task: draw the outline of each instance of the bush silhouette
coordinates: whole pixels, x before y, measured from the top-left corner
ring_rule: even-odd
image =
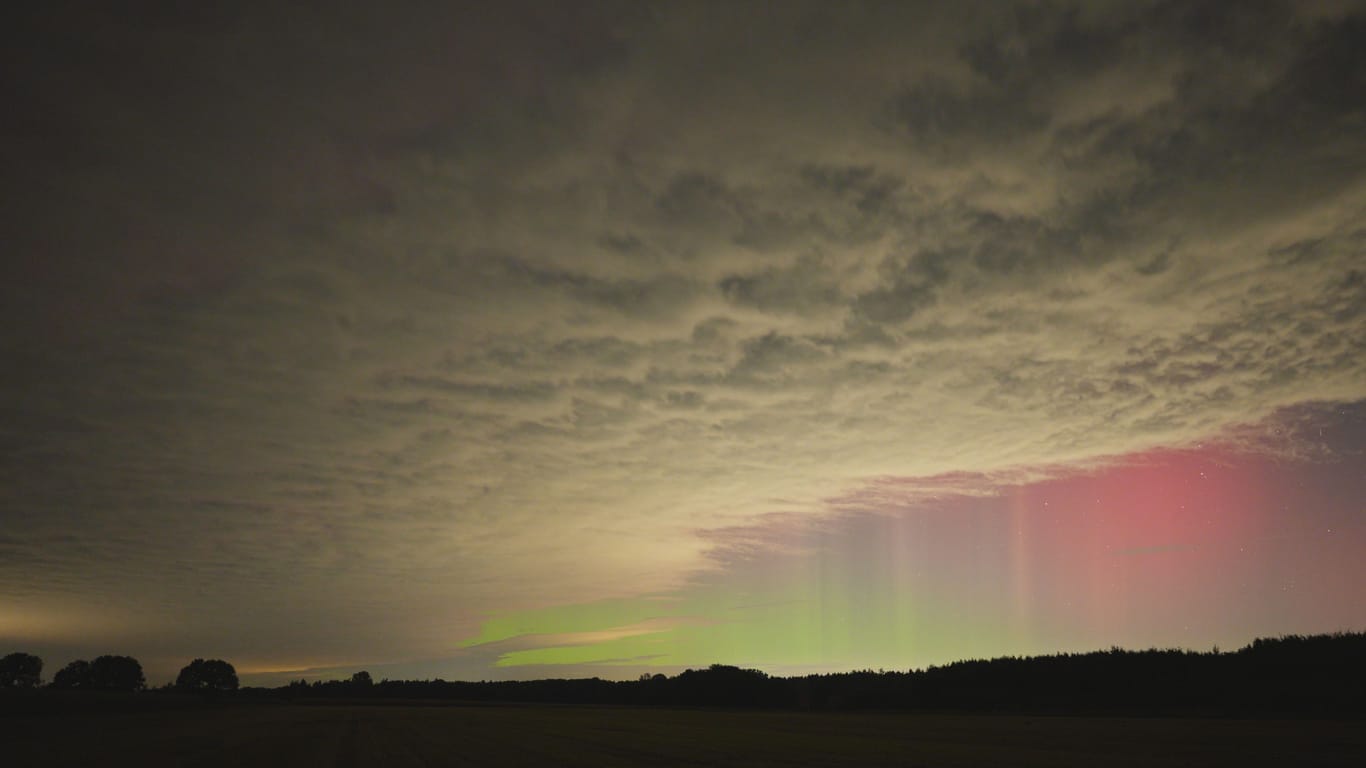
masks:
[[[208,660],[197,658],[180,670],[175,683],[176,688],[187,691],[218,692],[235,691],[239,684],[235,668],[228,662],[217,659]]]
[[[0,687],[34,688],[38,686],[41,680],[42,664],[42,659],[34,655],[20,652],[15,652],[0,658]]]

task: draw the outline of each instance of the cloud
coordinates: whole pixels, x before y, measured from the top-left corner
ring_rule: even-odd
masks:
[[[1290,404],[1366,398],[1361,120],[1360,8],[1277,5],[954,6],[589,8],[376,20],[359,11],[318,19],[243,8],[217,20],[92,18],[66,38],[51,19],[31,22],[32,40],[65,40],[49,50],[16,47],[14,159],[5,191],[23,203],[3,226],[20,277],[6,285],[0,390],[18,412],[0,431],[5,583],[28,603],[60,594],[138,615],[176,615],[224,652],[349,660],[374,647],[402,659],[436,658],[498,611],[669,589],[707,565],[705,530],[742,526],[764,514],[826,515],[829,500],[895,478],[1002,472],[1188,443],[1254,424]],[[257,615],[233,640],[217,640],[218,615]]]

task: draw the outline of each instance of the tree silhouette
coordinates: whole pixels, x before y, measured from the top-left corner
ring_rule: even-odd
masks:
[[[228,662],[217,659],[208,660],[197,658],[180,670],[174,686],[180,690],[212,692],[233,691],[237,689],[239,684],[235,668]]]
[[[124,656],[105,655],[96,658],[90,664],[91,687],[105,690],[136,691],[145,688],[145,680],[140,663],[132,657]]]
[[[373,683],[373,679],[368,671],[362,670],[353,674],[350,681],[352,685],[363,688],[371,686]]]
[[[51,683],[52,688],[67,689],[86,689],[92,687],[93,681],[90,662],[83,660],[73,660],[55,674]]]
[[[368,686],[369,674],[357,673],[348,679],[307,682],[298,679],[279,690],[290,698],[337,698],[444,699],[471,702],[542,702],[586,704],[800,708],[810,710],[916,709],[930,711],[970,711],[1110,714],[1237,715],[1288,713],[1336,716],[1366,712],[1366,632],[1259,639],[1238,651],[1214,653],[1176,649],[1131,651],[1117,648],[1095,652],[969,660],[917,670],[894,671],[868,670],[773,678],[761,671],[720,664],[667,677],[659,673],[628,681],[589,679],[504,680],[498,681],[390,680]]]
[[[38,686],[41,680],[42,660],[38,656],[20,652],[14,652],[0,659],[0,687],[34,688]]]

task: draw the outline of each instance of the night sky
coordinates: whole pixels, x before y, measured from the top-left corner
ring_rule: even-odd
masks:
[[[1126,647],[1237,648],[1258,636],[1366,629],[1366,3],[1124,3],[420,3],[41,3],[6,17],[0,54],[0,259],[0,650],[41,654],[47,677],[73,658],[134,654],[159,684],[193,657],[227,658],[250,684],[342,676],[480,678],[627,677],[724,662],[776,672],[917,667],[961,658]]]

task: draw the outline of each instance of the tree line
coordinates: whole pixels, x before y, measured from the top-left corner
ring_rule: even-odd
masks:
[[[135,692],[147,689],[146,682],[140,662],[131,656],[103,655],[89,661],[81,659],[72,661],[55,673],[47,688],[58,690],[89,690]],[[239,683],[235,668],[224,660],[197,658],[181,669],[173,686],[174,690],[202,692],[226,692],[238,690]],[[37,655],[16,651],[0,658],[0,688],[36,689],[42,686],[43,661]]]
[[[1259,639],[1235,652],[1195,652],[1181,649],[1130,651],[1118,648],[1088,653],[972,660],[908,671],[862,671],[777,678],[757,670],[717,664],[673,675],[642,675],[638,680],[556,679],[517,681],[374,680],[367,671],[357,672],[348,680],[314,681],[296,680],[277,689],[243,689],[236,695],[289,700],[330,699],[412,700],[439,699],[469,702],[529,702],[579,704],[750,707],[821,710],[902,709],[965,711],[1057,712],[1269,713],[1336,714],[1366,710],[1366,632]],[[136,659],[109,656],[72,663],[56,674],[49,688],[140,690],[146,686]],[[225,661],[194,659],[165,690],[229,693],[239,689],[235,669]],[[41,681],[41,660],[28,654],[11,654],[0,660],[0,687],[37,687]]]
[[[1333,714],[1366,711],[1366,632],[1259,639],[1235,652],[1197,652],[1179,649],[1131,651],[1118,648],[1097,652],[965,661],[910,671],[859,671],[778,678],[757,670],[717,664],[672,675],[643,675],[638,680],[558,679],[471,682],[436,680],[385,680],[359,685],[354,681],[297,681],[268,693],[293,699],[442,699],[472,702],[534,702],[566,704],[765,708],[820,710],[894,709],[1062,713],[1274,713]]]

